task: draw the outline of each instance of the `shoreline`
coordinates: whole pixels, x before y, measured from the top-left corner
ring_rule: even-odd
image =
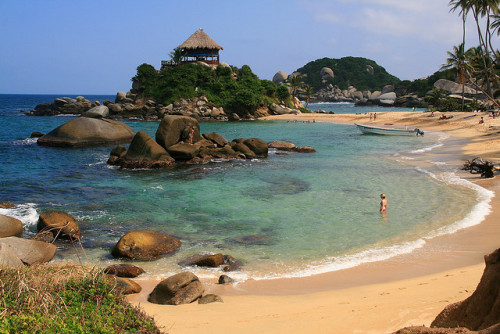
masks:
[[[490,253],[499,247],[497,240],[500,233],[500,201],[495,195],[490,203],[491,211],[480,224],[427,240],[425,245],[409,253],[378,262],[365,263],[356,267],[307,277],[254,281],[250,280],[234,286],[223,286],[205,281],[206,293],[218,293],[225,302],[206,305],[193,304],[177,306],[158,305],[147,302],[147,297],[158,281],[136,279],[143,289],[140,294],[128,296],[128,300],[156,318],[158,325],[165,326],[172,333],[209,333],[222,330],[244,333],[300,332],[306,330],[318,332],[362,333],[387,333],[409,325],[428,325],[446,305],[466,298],[475,290],[484,269],[483,256]],[[442,131],[454,137],[466,138],[469,142],[456,153],[457,162],[464,162],[463,158],[480,156],[484,159],[499,163],[500,135],[500,119],[489,119],[482,113],[445,113],[455,117],[450,120],[439,120],[439,113],[434,117],[427,117],[431,113],[417,112],[377,112],[378,118],[374,123],[403,124],[416,126],[425,130]],[[370,121],[368,114],[303,114],[264,117],[268,119],[326,122],[350,124]],[[496,193],[500,190],[500,182],[496,179],[480,179],[478,175],[463,172],[460,176]],[[467,117],[475,114],[485,116],[485,124],[478,124],[479,117]]]

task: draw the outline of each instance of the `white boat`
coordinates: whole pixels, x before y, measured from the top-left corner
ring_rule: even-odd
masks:
[[[354,123],[362,133],[367,134],[391,135],[397,135],[414,136],[423,135],[424,133],[423,131],[415,127],[397,127],[388,125],[384,126],[375,125],[369,124],[364,124]]]

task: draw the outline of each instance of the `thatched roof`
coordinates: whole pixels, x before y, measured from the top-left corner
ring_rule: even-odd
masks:
[[[178,46],[179,49],[212,49],[223,50],[223,48],[218,44],[206,33],[200,28],[188,38],[185,42]]]

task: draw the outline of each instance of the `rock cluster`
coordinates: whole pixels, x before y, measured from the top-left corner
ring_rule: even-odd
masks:
[[[135,135],[128,150],[121,146],[115,147],[111,152],[108,164],[117,165],[123,168],[160,168],[170,166],[177,162],[188,163],[204,163],[215,158],[222,159],[249,159],[267,157],[268,153],[268,145],[262,140],[257,138],[241,139],[234,139],[231,143],[221,135],[216,133],[206,133],[201,136],[199,124],[195,118],[184,116],[175,116],[167,115],[162,120],[156,132],[155,141],[147,133],[140,131]]]
[[[57,247],[53,244],[41,241],[21,238],[23,231],[22,222],[15,218],[3,215],[0,215],[0,266],[17,267],[21,267],[25,265],[33,265],[48,262],[54,257]]]
[[[181,272],[162,281],[157,285],[148,297],[148,301],[155,304],[172,305],[178,305],[191,303],[197,300],[199,304],[206,304],[216,302],[224,302],[219,296],[212,294],[203,295],[205,289],[197,276],[190,272]]]
[[[79,96],[75,98],[64,97],[56,98],[52,103],[48,104],[40,104],[35,107],[30,113],[31,115],[40,116],[49,116],[63,114],[81,114],[87,111],[93,107],[101,104],[97,100],[93,103],[81,96]]]

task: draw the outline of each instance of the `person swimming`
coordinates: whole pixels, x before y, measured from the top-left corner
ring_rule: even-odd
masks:
[[[387,202],[386,195],[382,193],[380,196],[381,200],[380,205],[380,212],[382,213],[387,211]]]

